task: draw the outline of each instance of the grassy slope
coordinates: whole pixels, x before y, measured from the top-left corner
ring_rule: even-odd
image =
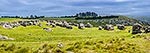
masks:
[[[98,30],[96,27],[92,28],[86,28],[85,30],[81,30],[74,26],[72,30],[60,27],[52,28],[50,27],[52,26],[48,26],[54,31],[50,32],[47,32],[43,30],[42,29],[42,28],[47,27],[49,27],[45,25],[45,22],[43,22],[44,26],[40,27],[36,26],[32,26],[24,27],[21,26],[17,28],[12,29],[8,30],[10,29],[5,29],[1,27],[0,28],[0,34],[2,34],[2,35],[10,37],[16,39],[13,41],[0,41],[1,42],[0,45],[3,44],[7,44],[9,45],[13,43],[16,44],[16,45],[24,48],[25,47],[32,48],[33,51],[40,47],[45,43],[47,43],[51,45],[52,44],[56,44],[61,42],[66,45],[64,46],[69,47],[69,45],[66,44],[72,43],[80,41],[82,42],[83,40],[83,42],[88,40],[91,39],[94,41],[96,38],[96,40],[100,40],[104,41],[118,37],[116,38],[124,38],[125,40],[125,42],[137,44],[135,45],[140,46],[137,48],[143,51],[148,50],[149,50],[150,46],[150,44],[149,46],[150,41],[145,40],[144,37],[131,38],[133,35],[130,33],[128,33],[128,30],[132,29],[131,28],[129,25],[126,30],[121,31],[115,28],[115,30],[114,31]],[[150,34],[144,34],[144,36],[149,36]],[[29,34],[33,34],[31,36],[27,35]]]
[[[98,27],[98,26],[108,24],[109,20],[113,20],[117,19],[118,21],[118,19],[125,20],[127,21],[132,20],[132,22],[139,22],[135,19],[133,19],[126,16],[121,16],[121,15],[117,18],[111,18],[103,19],[107,21],[108,22],[103,23],[101,22],[97,22],[97,20],[92,20],[94,21],[89,20],[91,21],[87,20],[82,20],[84,19],[79,20],[75,20],[75,18],[39,18],[42,20],[64,20],[70,22],[72,22],[79,23],[83,21],[84,24],[89,23],[91,23],[93,26]],[[115,24],[114,23],[114,25],[115,25]]]
[[[11,22],[12,21],[16,21],[21,20],[23,19],[15,18],[0,18],[0,22],[10,21]]]

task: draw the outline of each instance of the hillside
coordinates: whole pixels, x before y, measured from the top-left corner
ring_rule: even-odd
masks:
[[[135,19],[140,20],[147,22],[149,22],[150,23],[149,19],[150,21],[150,16],[128,16]]]
[[[24,19],[14,18],[0,18],[0,22],[5,22],[10,21],[8,22],[15,21],[22,20]]]
[[[127,26],[130,26],[134,24],[134,23],[138,23],[144,25],[150,25],[148,22],[143,21],[132,18],[130,18],[126,16],[121,16],[121,15],[117,18],[109,18],[95,19],[74,19],[77,17],[71,18],[48,18],[50,17],[44,18],[40,18],[40,20],[64,20],[69,22],[78,23],[83,22],[84,24],[89,23],[93,24],[95,27],[100,26],[98,25],[112,24],[114,25],[119,24],[123,24]],[[91,18],[93,18],[92,16]]]
[[[144,52],[148,53],[150,51],[148,51],[150,47],[149,43],[150,43],[145,37],[150,37],[149,34],[138,34],[134,35],[128,32],[128,30],[130,30],[133,28],[130,26],[126,26],[126,30],[120,30],[115,27],[115,30],[111,31],[103,30],[98,30],[98,28],[96,27],[90,28],[86,28],[83,30],[77,28],[79,27],[73,26],[73,29],[65,29],[67,28],[56,26],[58,27],[54,28],[51,26],[46,26],[46,22],[39,22],[42,23],[42,27],[41,27],[34,25],[29,26],[25,27],[21,26],[11,29],[6,29],[0,26],[0,34],[4,36],[6,36],[10,38],[14,38],[14,40],[1,40],[0,47],[1,50],[0,51],[2,53],[20,53],[24,52],[29,53],[36,53],[40,52],[47,53],[55,52],[53,53],[62,52],[66,53],[69,52],[75,52],[79,53],[84,52],[82,53],[87,52],[93,53],[100,52],[111,52],[118,53],[127,52],[131,53],[135,52],[137,53]],[[41,28],[49,28],[53,31],[50,32],[47,32]],[[62,46],[57,46],[61,44]],[[125,17],[124,19],[126,19]],[[8,20],[9,22],[9,19]]]

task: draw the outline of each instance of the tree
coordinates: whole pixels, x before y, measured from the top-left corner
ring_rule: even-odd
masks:
[[[31,20],[33,18],[35,17],[32,15],[30,15]]]
[[[95,17],[99,15],[94,12],[83,12],[81,13],[76,14],[77,17],[91,17],[89,16]]]
[[[38,16],[34,15],[35,18],[38,18]]]

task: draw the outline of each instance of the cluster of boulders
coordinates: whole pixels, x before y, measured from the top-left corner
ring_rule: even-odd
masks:
[[[45,25],[49,26],[52,25],[52,27],[56,27],[56,21],[54,20],[46,20],[47,24]]]
[[[41,21],[42,22],[46,21],[46,26],[52,26],[54,28],[58,26],[67,28],[68,29],[73,29],[72,25],[73,26],[75,26],[79,28],[80,29],[91,28],[94,26],[92,24],[88,23],[85,24],[81,22],[79,23],[74,23],[60,20],[28,20],[26,21],[22,21],[8,22],[0,22],[0,26],[1,25],[5,28],[9,29],[20,26],[28,27],[26,26],[36,25],[40,27],[42,27],[42,23],[39,22]],[[110,25],[106,24],[105,26],[101,26],[97,27],[100,29],[98,30],[102,30],[102,28],[105,30],[114,30],[114,26],[109,24]],[[124,25],[118,25],[118,29],[123,30],[125,29]],[[43,30],[45,30],[49,32],[52,30],[49,28],[43,28]]]
[[[38,24],[39,26],[39,21],[41,20],[29,20],[27,21],[18,21],[18,23],[22,26],[27,27],[25,26],[37,25]]]
[[[104,30],[114,30],[114,26],[112,25],[108,25],[108,24],[105,26],[103,26]]]
[[[4,36],[0,35],[0,40],[14,40],[14,38],[9,38],[6,36]]]
[[[114,25],[121,24],[127,26],[131,26],[135,24],[136,23],[147,25],[150,25],[150,23],[142,21],[135,20],[131,19],[127,19],[119,18],[121,19],[118,18],[116,19],[106,19],[92,20],[77,20],[77,22],[86,22],[84,21],[88,22],[89,21],[90,22],[101,23],[114,24]]]
[[[150,31],[150,26],[146,26],[148,27],[144,27],[145,33],[149,33]]]
[[[114,30],[114,25],[108,24],[102,26],[98,26],[98,30],[102,30],[102,29],[106,30],[110,30],[108,31],[113,30]],[[127,28],[125,26],[121,24],[117,24],[116,27],[117,25],[117,29],[121,30],[125,30]]]
[[[57,26],[64,27],[68,29],[73,29],[72,25],[73,26],[76,26],[80,29],[84,29],[85,27],[89,28],[93,27],[93,25],[89,23],[85,24],[81,23],[75,23],[64,21],[52,20],[46,20],[47,24],[45,25],[55,27]]]
[[[141,24],[137,23],[133,25],[132,28],[132,34],[145,33],[150,33],[150,26],[142,26]]]
[[[20,25],[16,22],[0,22],[0,25],[4,27],[2,28],[11,29],[19,26]]]
[[[110,24],[105,24],[107,25],[99,26],[98,29],[100,30],[104,29],[105,30],[114,30],[114,26]]]
[[[24,27],[32,25],[37,25],[39,21],[40,20],[28,20],[26,21],[20,21],[8,22],[0,22],[0,26],[3,26],[3,28],[10,29],[20,26],[24,26]]]
[[[50,24],[47,26],[51,26],[50,25],[54,28],[57,26],[64,27],[68,29],[73,29],[73,27],[71,26],[72,25],[65,21],[59,21],[51,20],[46,22],[48,23],[45,25]]]
[[[41,22],[45,22],[46,21],[46,26],[52,26],[54,28],[58,27],[56,26],[63,27],[69,29],[73,29],[73,26],[79,27],[77,28],[79,29],[92,28],[94,26],[90,23],[87,23],[85,24],[81,22],[80,23],[76,23],[70,22],[59,20],[22,20],[24,21],[20,21],[8,22],[0,22],[0,26],[4,27],[2,28],[10,29],[20,26],[24,26],[25,27],[29,26],[34,25],[38,26],[42,28],[42,26],[43,26]],[[134,24],[136,23],[133,24],[132,22],[133,26],[132,24],[132,34],[145,33],[149,33],[150,31],[150,26],[143,26],[139,23]],[[102,29],[106,30],[110,30],[108,31],[113,30],[114,30],[114,25],[110,24],[105,24],[107,25],[99,26],[98,25],[98,30],[102,30]],[[121,30],[125,30],[126,28],[126,26],[125,28],[126,24],[119,24],[115,23],[118,29]],[[50,32],[53,31],[49,28],[44,28],[42,29],[48,32]],[[127,22],[122,20],[122,22],[120,20],[117,22],[121,23],[119,22],[124,23],[128,23]],[[110,23],[114,23],[113,22],[118,20],[115,19],[114,20],[110,20]],[[105,20],[100,20],[103,21],[107,21]],[[130,19],[129,21],[131,21]]]
[[[110,24],[105,24],[107,25],[99,26],[98,25],[98,30],[102,30],[102,29],[106,30],[110,30],[108,31],[113,30],[114,30],[114,26]]]

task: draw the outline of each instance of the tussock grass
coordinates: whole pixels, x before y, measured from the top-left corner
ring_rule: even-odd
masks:
[[[22,20],[24,19],[14,18],[0,18],[0,22],[4,22],[9,21],[10,22],[15,21]]]
[[[12,29],[5,29],[2,27],[0,27],[0,33],[1,35],[10,37],[16,39],[13,41],[0,41],[0,52],[3,53],[16,53],[14,52],[18,53],[25,52],[30,53],[35,52],[35,53],[39,52],[43,52],[44,53],[49,52],[53,53],[60,52],[64,53],[68,52],[85,53],[106,52],[110,53],[110,52],[114,53],[118,53],[127,52],[134,53],[132,52],[141,53],[139,52],[149,53],[150,45],[149,46],[150,41],[143,38],[150,35],[148,32],[148,34],[144,34],[141,36],[138,35],[140,34],[134,35],[133,35],[127,31],[132,29],[132,27],[128,25],[126,30],[120,30],[115,27],[115,30],[111,31],[103,30],[97,30],[99,29],[95,27],[91,28],[86,28],[83,30],[76,28],[78,27],[73,26],[73,29],[68,29],[60,27],[52,28],[52,26],[46,26],[46,23],[44,22],[42,22],[43,26],[42,27],[36,26],[28,26],[26,27],[20,26],[16,28]],[[47,32],[42,29],[42,28],[46,28],[45,27],[51,28],[52,30],[52,32]],[[58,45],[56,44],[61,43],[65,46],[61,48],[60,48],[56,46]],[[132,36],[135,36],[135,38],[132,38]]]

